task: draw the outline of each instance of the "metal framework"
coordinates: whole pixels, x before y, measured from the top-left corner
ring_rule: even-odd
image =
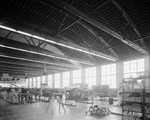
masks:
[[[68,4],[62,1],[55,0],[54,2],[53,0],[51,1],[63,8],[64,10],[69,12],[77,16],[81,19],[86,21],[87,22],[100,29],[114,37],[126,44],[131,47],[144,54],[147,55],[149,54],[147,51],[136,44],[134,43],[130,40],[126,38],[125,38],[116,32],[112,30],[104,25],[98,22],[92,18],[89,17],[82,12],[78,10],[72,6],[71,6]]]
[[[97,33],[91,28],[83,22],[81,21],[77,22],[82,25],[84,27],[92,34],[103,43],[105,44],[103,45],[107,45],[105,46],[110,47],[108,43],[100,36],[97,34],[99,33]],[[109,48],[109,50],[112,54],[114,56],[119,59],[119,58],[115,51],[111,48]]]

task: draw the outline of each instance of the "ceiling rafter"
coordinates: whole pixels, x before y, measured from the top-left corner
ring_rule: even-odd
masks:
[[[78,10],[72,6],[68,4],[65,2],[57,0],[53,1],[55,0],[50,0],[59,6],[66,11],[71,13],[75,15],[81,19],[87,22],[100,29],[114,37],[126,44],[131,47],[144,54],[147,55],[149,54],[148,51],[147,51],[136,44],[134,43],[130,40],[122,36],[116,32],[107,27],[94,19],[89,17],[82,12]]]
[[[110,47],[110,46],[102,37],[98,35],[99,34],[95,32],[97,31],[95,31],[90,27],[83,22],[81,21],[77,22],[80,24],[85,28],[98,39],[103,43],[106,45],[104,46]],[[117,58],[119,58],[116,52],[111,48],[109,48],[109,50],[113,55],[114,56]]]
[[[6,65],[2,64],[4,65],[0,64],[0,67],[11,68],[13,68],[15,72],[15,69],[24,70],[32,71],[35,70],[35,71],[38,70],[42,70],[42,68],[35,68],[29,67],[31,68],[27,67],[23,67],[19,66],[21,67],[15,66],[14,66],[10,65],[12,66]],[[0,61],[0,63],[1,63],[1,62]],[[43,69],[44,69],[44,68],[43,67]]]
[[[27,73],[29,77],[30,76],[37,76],[42,75],[42,72],[41,72],[37,73],[39,72],[33,73],[32,71],[32,74],[29,70],[29,72],[24,72],[20,71],[22,72],[18,71],[12,71],[14,70],[1,69],[0,67],[0,72],[3,73],[13,74],[14,76],[14,74],[19,75],[24,75],[24,77]]]
[[[5,61],[0,60],[0,64],[4,64],[3,65],[5,64],[7,66],[14,66],[15,64],[15,67],[18,66],[18,68],[22,68],[23,66],[23,68],[36,69],[34,70],[40,69],[44,69],[44,65],[37,64],[33,63],[35,64],[32,63],[32,64],[27,63],[29,64],[25,63],[19,62],[14,63],[16,62],[12,62],[4,60]],[[56,69],[56,70],[59,69],[61,71],[67,71],[70,69],[66,68],[59,66],[60,67],[49,65],[51,66],[47,65],[47,69],[51,69],[49,70]]]
[[[8,27],[1,25],[0,24],[0,28],[7,30],[12,31],[15,33],[16,33],[29,36],[30,37],[32,37],[38,40],[44,41],[49,43],[57,45],[71,49],[81,52],[92,55],[102,58],[113,61],[115,61],[119,59],[112,56],[96,51],[92,50],[88,51],[90,50],[83,48],[85,47],[76,46],[78,45],[71,44],[60,39],[48,36],[42,37],[42,35],[39,36],[39,35],[37,32],[38,36],[37,35],[33,35],[29,33],[24,32]],[[47,38],[49,39],[46,39]]]
[[[129,23],[131,27],[132,26],[134,30],[139,37],[142,37],[138,29],[134,23],[125,11],[119,3],[115,0],[111,0],[114,5],[116,5],[116,6],[122,13],[124,17],[128,23],[128,25]],[[143,39],[142,39],[140,40],[139,40],[143,46],[141,47],[144,47],[147,51],[148,49]]]
[[[38,42],[40,43],[36,46],[39,47],[45,43],[44,41],[40,42]]]
[[[21,73],[19,74],[23,73],[25,76],[26,72],[28,74],[38,74],[36,75],[41,74],[44,72],[42,71],[31,71],[19,70],[15,70],[14,72],[14,69],[6,68],[0,68],[1,73],[2,71],[5,72],[3,71],[7,72],[16,73]]]
[[[117,61],[118,59],[118,58],[105,54],[101,52],[96,51],[91,49],[90,50],[86,48],[72,43],[64,41],[61,40],[60,42],[66,45],[79,49],[79,50],[84,50],[86,54],[86,51],[92,53],[91,55],[98,56],[98,57],[102,56],[102,58],[114,61]],[[81,52],[82,52],[83,51],[81,51]]]
[[[115,45],[105,48],[100,49],[103,50],[116,47],[123,45],[125,43],[120,43]],[[133,40],[132,42],[134,42],[138,41],[142,39],[145,39],[150,38],[150,36],[146,36],[148,37],[142,37],[138,39]]]
[[[9,31],[7,35],[6,34],[5,38],[8,38],[11,33],[11,31]]]
[[[48,61],[46,61],[42,60],[44,61],[31,59],[20,57],[12,56],[0,54],[0,57],[14,59],[24,61],[32,62],[46,64],[51,65],[62,66],[72,68],[76,68],[74,65],[61,63],[56,63]]]
[[[15,68],[14,70],[14,67],[5,67],[7,66],[3,67],[1,65],[0,70],[4,70],[8,71],[6,70],[16,72],[30,73],[44,73],[44,69],[42,70],[33,70],[19,69]],[[62,71],[56,70],[51,70],[47,69],[46,72],[49,73],[58,73]]]
[[[61,33],[72,26],[73,25],[81,19],[79,19],[75,20],[75,21],[64,28],[57,32],[55,36],[59,35]]]
[[[34,72],[39,71],[44,71],[44,67],[42,68],[37,68],[39,69],[30,67],[25,67],[19,66],[21,67],[15,66],[11,66],[2,64],[4,65],[1,65],[0,63],[0,67],[3,68],[10,68],[15,70],[13,71],[17,70],[24,71],[36,71]],[[57,69],[48,67],[46,67],[47,71],[61,72],[62,70],[61,69]]]
[[[74,45],[75,43],[73,41],[62,35],[60,35],[58,36],[64,40],[69,41],[71,41]],[[87,56],[91,59],[93,59],[91,60],[95,62],[93,63],[97,63],[96,59],[92,56],[88,54],[87,53],[86,58]],[[76,43],[76,45],[77,45],[77,44]],[[85,57],[85,56],[84,55],[84,57]]]
[[[37,46],[36,45],[33,39],[30,37],[29,42],[30,40],[33,44],[33,46]]]
[[[60,59],[68,61],[74,61],[86,64],[92,65],[96,64],[95,63],[87,61],[74,58],[69,57],[68,59],[66,56],[55,54],[49,53],[46,51],[44,51],[44,49],[41,51],[38,50],[37,52],[37,50],[32,48],[34,50],[30,50],[30,49],[29,45],[28,47],[21,48],[23,47],[18,47],[18,45],[13,44],[13,40],[11,40],[11,44],[12,42],[13,46],[12,45],[10,46],[11,45],[6,45],[0,42],[0,47],[6,48],[10,49],[24,52],[29,53],[35,54],[47,57]],[[46,44],[48,42],[44,42],[45,44],[43,47],[43,49]]]
[[[30,46],[31,45],[33,44],[30,43],[30,39],[29,41],[24,35],[24,38]]]

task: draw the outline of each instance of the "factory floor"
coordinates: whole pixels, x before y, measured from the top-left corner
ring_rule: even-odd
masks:
[[[48,107],[48,103],[46,102],[40,102],[29,104],[11,104],[1,99],[0,100],[0,120],[121,120],[122,117],[118,115],[112,114],[111,113],[105,116],[88,115],[88,113],[86,116],[86,112],[91,105],[90,104],[86,104],[78,103],[77,107],[65,106],[66,112],[64,110],[61,106],[59,111],[59,104],[55,101],[56,102],[52,102],[52,110],[51,107]],[[108,107],[111,111],[119,113],[121,113],[121,108],[119,107],[114,107],[114,105],[108,105],[108,103],[103,103],[99,101],[100,102],[97,102],[93,103],[103,107]],[[47,113],[46,111],[47,109]]]

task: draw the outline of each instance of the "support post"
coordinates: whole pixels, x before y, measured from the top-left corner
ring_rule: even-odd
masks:
[[[120,83],[122,83],[123,77],[123,62],[121,61],[119,62],[117,62],[116,65],[116,88],[119,88],[120,87]]]
[[[145,79],[145,86],[146,88],[150,88],[150,80],[149,82],[150,78],[150,56],[146,56],[145,59],[145,69],[146,73],[145,71],[145,76],[149,76],[149,77]]]

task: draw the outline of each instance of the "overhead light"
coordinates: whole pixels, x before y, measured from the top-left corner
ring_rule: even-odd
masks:
[[[8,27],[1,25],[0,24],[0,28],[1,28],[11,31],[16,32],[16,30],[9,27]]]
[[[60,43],[55,43],[58,45],[65,47],[67,47],[67,45]]]
[[[45,39],[45,41],[50,43],[57,44],[57,42],[47,39]]]
[[[37,39],[47,42],[61,46],[71,49],[75,50],[89,54],[99,57],[113,61],[116,61],[118,59],[116,58],[108,55],[102,54],[102,55],[94,53],[91,52],[86,50],[82,50],[82,49],[67,45],[63,44],[64,43],[60,43],[47,39],[45,39],[45,38],[34,35],[32,35],[28,33],[20,31],[18,31],[14,29],[4,26],[0,25],[0,29],[1,28],[15,32],[17,32],[17,33],[25,35],[30,36]],[[124,42],[126,42],[125,40]]]
[[[31,38],[32,35],[28,33],[21,31],[16,31],[17,33],[22,34],[28,36],[30,36]]]
[[[32,37],[37,39],[44,40],[45,40],[45,38],[34,35],[32,35]]]
[[[66,45],[67,48],[72,49],[76,49],[73,47],[68,45],[67,47]]]

